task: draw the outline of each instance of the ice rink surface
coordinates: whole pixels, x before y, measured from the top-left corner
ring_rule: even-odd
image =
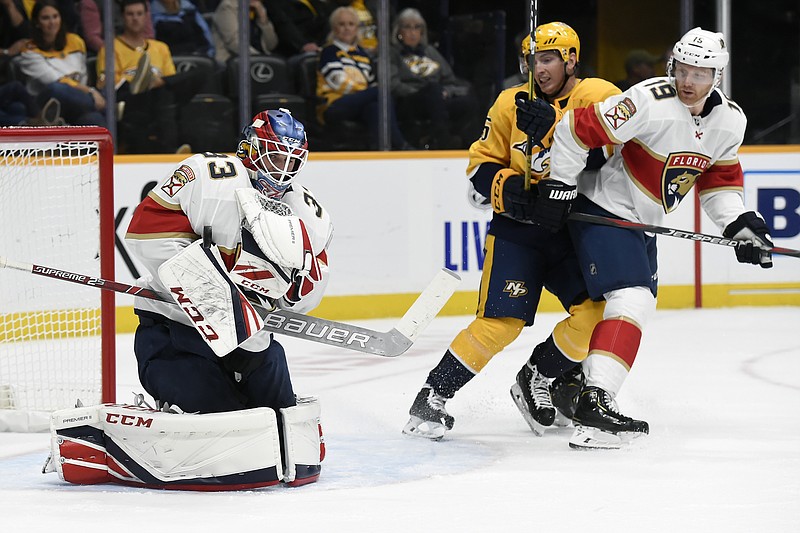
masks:
[[[344,531],[405,532],[585,531],[600,532],[800,532],[800,307],[659,311],[646,329],[637,362],[618,398],[622,413],[649,421],[652,433],[624,451],[573,451],[566,444],[572,429],[556,429],[536,439],[518,413],[508,393],[516,373],[536,343],[547,335],[561,314],[544,314],[446,405],[457,422],[441,443],[420,440],[400,434],[413,398],[457,332],[469,323],[471,317],[437,318],[407,353],[391,360],[283,337],[296,391],[321,397],[327,453],[319,483],[297,488],[276,487],[242,493],[202,493],[159,491],[106,485],[81,487],[62,483],[55,474],[41,475],[50,436],[0,433],[0,531],[165,532]],[[132,354],[132,336],[122,335],[118,344],[118,400],[130,401],[133,391],[140,392]],[[393,319],[357,322],[384,331],[393,326]]]

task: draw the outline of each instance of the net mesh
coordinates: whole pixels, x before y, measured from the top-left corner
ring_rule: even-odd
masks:
[[[26,412],[47,411],[74,406],[78,398],[85,404],[99,403],[101,399],[102,375],[100,291],[93,288],[48,279],[4,268],[0,273],[0,419],[6,411]],[[14,260],[53,267],[96,277],[100,277],[99,160],[96,142],[4,143],[0,138],[0,254]]]

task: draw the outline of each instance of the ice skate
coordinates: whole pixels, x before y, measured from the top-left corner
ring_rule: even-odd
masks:
[[[561,376],[554,379],[550,386],[550,391],[553,405],[556,409],[556,414],[554,425],[558,427],[566,427],[570,425],[575,412],[579,395],[585,382],[585,377],[582,371],[582,366],[579,364],[572,369]]]
[[[409,411],[410,418],[403,430],[403,434],[435,440],[441,440],[446,432],[454,427],[454,418],[445,411],[446,398],[437,394],[429,385],[425,385],[417,395]]]
[[[549,381],[546,377],[538,373],[536,367],[528,362],[521,368],[516,377],[516,381],[510,389],[511,396],[531,430],[538,436],[542,436],[547,428],[553,425],[556,413],[550,396]]]
[[[598,387],[589,386],[584,388],[580,395],[573,419],[576,428],[569,442],[569,447],[577,449],[617,449],[636,438],[649,433],[649,426],[647,422],[630,418],[619,413],[616,403],[608,392]]]

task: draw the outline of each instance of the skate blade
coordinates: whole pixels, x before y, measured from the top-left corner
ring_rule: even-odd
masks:
[[[419,438],[425,438],[431,440],[438,441],[442,439],[447,430],[445,426],[436,422],[426,421],[418,417],[412,416],[411,417],[403,429],[401,433]]]
[[[563,414],[563,412],[556,407],[556,414],[553,425],[555,427],[572,427],[572,419]]]
[[[581,450],[600,450],[604,449],[611,450],[619,449],[629,444],[635,439],[647,434],[639,432],[621,432],[616,434],[604,431],[596,428],[581,426],[577,426],[569,441],[570,448]]]
[[[510,389],[510,393],[515,404],[528,425],[534,434],[539,437],[542,437],[549,426],[545,426],[536,421],[529,412],[519,384],[515,383]]]

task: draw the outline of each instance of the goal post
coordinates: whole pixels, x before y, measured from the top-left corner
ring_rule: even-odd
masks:
[[[18,260],[49,265],[114,280],[115,232],[113,186],[113,140],[105,128],[94,126],[66,126],[62,127],[0,127],[0,255]],[[115,302],[113,293],[89,287],[82,287],[2,269],[0,273],[0,431],[42,431],[48,428],[50,411],[74,406],[78,399],[86,404],[115,401]]]

